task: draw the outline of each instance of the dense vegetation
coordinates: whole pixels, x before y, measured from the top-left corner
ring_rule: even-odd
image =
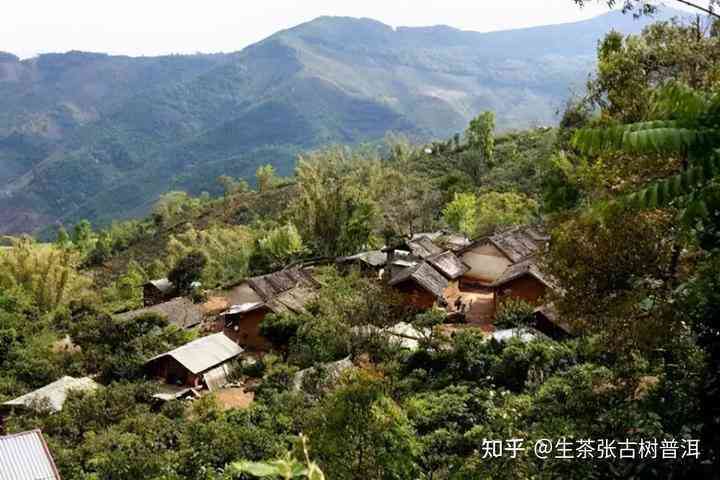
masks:
[[[215,178],[222,175],[250,178],[259,165],[271,163],[282,176],[292,173],[295,157],[300,151],[332,143],[380,142],[387,131],[399,132],[423,141],[448,135],[463,128],[479,110],[495,110],[501,130],[556,123],[556,111],[571,88],[579,88],[592,67],[595,44],[611,27],[626,33],[638,32],[642,24],[615,12],[577,24],[484,34],[460,31],[447,27],[395,29],[368,19],[322,18],[279,33],[234,54],[130,58],[79,52],[43,55],[22,61],[9,54],[0,55],[0,233],[30,233],[58,223],[72,225],[84,217],[104,225],[114,219],[144,216],[160,194],[172,189],[218,194]],[[575,38],[574,42],[557,41],[562,38]]]
[[[97,392],[73,395],[61,413],[34,412],[9,418],[9,431],[42,427],[65,479],[221,479],[272,476],[344,479],[607,478],[715,478],[720,470],[720,257],[717,144],[718,86],[717,30],[700,22],[692,26],[660,23],[631,38],[611,32],[598,47],[598,74],[590,81],[588,96],[568,104],[558,129],[540,128],[496,136],[493,113],[478,115],[462,135],[421,147],[394,137],[383,148],[329,148],[301,155],[293,176],[281,177],[269,166],[258,167],[254,191],[245,181],[225,175],[217,180],[224,197],[194,196],[177,191],[164,194],[146,219],[116,223],[96,232],[87,221],[59,232],[53,245],[18,238],[0,251],[0,399],[9,399],[65,375],[95,375],[106,386]],[[319,267],[320,294],[305,314],[270,315],[261,327],[277,350],[255,365],[242,367],[242,377],[259,380],[254,403],[246,409],[224,409],[210,395],[190,404],[174,401],[159,407],[150,400],[156,388],[143,374],[142,361],[192,338],[152,314],[121,321],[111,314],[140,306],[142,281],[170,274],[186,287],[199,279],[207,290],[302,260],[333,257],[387,244],[398,237],[444,227],[476,237],[505,226],[543,220],[553,237],[542,266],[559,283],[554,303],[578,336],[567,341],[491,342],[471,328],[448,338],[434,330],[411,352],[381,336],[357,335],[359,326],[383,327],[405,321],[425,329],[445,322],[442,310],[418,312],[403,307],[391,290],[359,273]],[[700,458],[655,456],[563,458],[540,458],[532,452],[533,442],[543,439],[561,440],[676,441],[700,440]],[[348,357],[356,364],[329,387],[325,378],[310,378],[299,392],[291,386],[295,371]],[[493,454],[492,441],[522,439],[526,452]],[[515,325],[528,316],[522,305],[506,305],[500,320]],[[67,335],[78,348],[62,348]]]

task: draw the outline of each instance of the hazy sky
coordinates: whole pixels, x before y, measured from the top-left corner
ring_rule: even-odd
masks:
[[[570,0],[267,0],[2,0],[0,11],[0,51],[8,51],[24,58],[46,52],[63,52],[71,49],[133,55],[231,51],[238,50],[275,32],[323,15],[370,17],[393,26],[420,26],[444,24],[467,30],[485,31],[582,20],[608,10],[596,3],[581,10]]]

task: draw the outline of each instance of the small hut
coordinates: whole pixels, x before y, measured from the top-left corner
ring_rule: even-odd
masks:
[[[229,293],[228,298],[231,303],[231,307],[220,315],[223,330],[228,336],[244,347],[257,350],[266,350],[272,346],[260,333],[260,324],[268,313],[282,314],[287,312],[304,313],[306,305],[316,297],[319,285],[306,270],[295,269],[275,272],[271,274],[251,278],[238,285]]]
[[[61,411],[70,391],[89,391],[97,389],[100,385],[89,377],[77,378],[65,376],[41,388],[9,401],[4,402],[0,407],[0,411],[5,412],[20,410],[29,410],[37,408],[46,408],[55,413]]]
[[[143,285],[143,302],[145,306],[152,306],[163,302],[171,298],[176,292],[175,285],[166,278],[161,278],[163,279],[151,280]]]
[[[154,357],[146,363],[146,367],[151,374],[157,378],[161,378],[166,383],[177,387],[194,388],[201,388],[204,386],[213,389],[226,384],[229,371],[229,362],[243,353],[243,349],[224,334],[220,332],[196,340],[170,351]]]

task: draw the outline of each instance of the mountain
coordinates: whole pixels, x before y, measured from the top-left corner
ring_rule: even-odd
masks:
[[[176,187],[194,192],[213,189],[217,175],[252,176],[258,164],[273,163],[283,175],[290,172],[297,152],[329,143],[351,143],[381,139],[390,130],[423,141],[463,130],[470,119],[482,110],[495,110],[501,130],[553,123],[571,88],[580,89],[594,65],[596,42],[612,28],[625,33],[637,33],[649,20],[638,20],[612,12],[583,22],[488,33],[462,31],[446,26],[396,29],[370,19],[324,17],[280,32],[237,53],[133,58],[81,52],[42,55],[24,61],[9,53],[0,53],[0,233],[30,232],[58,222],[71,223],[83,217],[100,222],[144,213],[160,193]]]

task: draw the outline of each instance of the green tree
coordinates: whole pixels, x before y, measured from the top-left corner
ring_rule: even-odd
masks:
[[[276,186],[279,182],[276,172],[274,168],[271,164],[267,164],[257,168],[256,173],[257,188],[260,193],[266,192],[270,190]]]
[[[71,238],[74,245],[80,252],[84,254],[90,251],[93,247],[95,238],[91,224],[88,220],[83,220],[74,226]]]
[[[82,305],[73,312],[73,319],[70,329],[70,335],[74,343],[82,348],[83,360],[88,371],[100,374],[105,380],[133,380],[143,376],[145,362],[156,355],[172,349],[189,341],[190,334],[173,326],[169,326],[167,320],[156,314],[146,314],[124,319],[115,318],[90,305]]]
[[[55,244],[58,248],[67,248],[72,245],[72,241],[67,231],[63,225],[60,225],[58,228],[56,237]]]
[[[412,427],[403,410],[386,394],[384,382],[372,373],[356,370],[348,375],[345,383],[320,402],[311,417],[308,435],[315,449],[317,458],[324,471],[331,472],[334,479],[361,479],[414,478],[417,474],[417,457],[419,446]]]
[[[208,262],[207,256],[202,251],[195,251],[188,254],[179,260],[173,268],[168,274],[168,279],[175,287],[180,292],[186,293],[190,291],[193,283],[201,280],[204,269]]]
[[[304,252],[305,248],[301,237],[295,225],[291,223],[273,229],[266,235],[258,241],[258,246],[262,254],[266,255],[271,258],[274,263],[278,264],[282,264],[286,262],[290,259]]]
[[[538,203],[534,200],[526,195],[518,192],[508,192],[504,193],[496,192],[488,192],[477,197],[476,229],[474,233],[481,234],[487,234],[492,232],[499,227],[526,224],[531,222],[536,216],[538,212]]]
[[[66,305],[72,300],[78,299],[88,295],[89,279],[83,276],[77,269],[80,261],[79,254],[73,250],[59,249],[52,245],[44,245],[38,244],[28,237],[13,240],[12,247],[0,252],[0,288],[8,291],[19,290],[30,298],[33,305],[42,312],[49,312]]]
[[[294,207],[294,223],[302,229],[303,237],[316,254],[326,256],[337,256],[355,253],[371,243],[373,230],[377,223],[377,206],[360,180],[363,168],[367,166],[367,160],[359,153],[353,153],[336,147],[300,157],[296,171],[298,194]]]
[[[247,192],[249,189],[247,182],[243,179],[235,179],[232,177],[225,175],[217,177],[217,182],[222,186],[224,194],[227,197],[231,196],[235,194],[243,192]]]
[[[494,157],[495,143],[494,139],[495,121],[495,116],[494,112],[488,111],[482,113],[471,121],[466,132],[466,137],[469,147],[473,149],[478,150],[482,153],[483,159],[488,166],[492,166]]]
[[[455,194],[454,200],[443,208],[443,219],[448,225],[456,231],[471,236],[475,235],[477,230],[478,218],[478,201],[476,195],[472,193]]]

